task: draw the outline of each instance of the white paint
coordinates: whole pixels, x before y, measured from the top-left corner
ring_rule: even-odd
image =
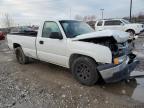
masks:
[[[69,60],[72,54],[80,54],[88,56],[92,58],[97,62],[104,63],[112,63],[112,55],[111,50],[107,47],[102,45],[91,43],[79,41],[81,39],[93,38],[102,37],[108,37],[112,36],[119,42],[123,42],[127,40],[128,38],[128,34],[124,32],[113,30],[108,30],[96,32],[91,33],[78,36],[76,38],[70,39],[66,38],[66,36],[59,22],[59,20],[55,20],[51,19],[53,20],[45,20],[48,21],[53,21],[57,23],[60,29],[63,36],[63,38],[62,40],[47,38],[41,38],[44,20],[39,28],[37,39],[36,37],[21,36],[15,35],[9,35],[7,36],[9,48],[13,49],[13,43],[17,43],[20,44],[26,56],[27,56],[44,61],[59,65],[65,67],[69,68]],[[43,45],[39,44],[39,40],[40,42],[41,40],[45,42],[44,43]]]
[[[71,40],[77,40],[91,38],[106,37],[112,37],[113,36],[117,42],[124,42],[128,40],[129,36],[129,34],[128,33],[117,30],[102,30],[104,31],[99,31],[86,34],[80,35],[73,39]]]
[[[140,33],[143,29],[144,31],[144,27],[142,27],[142,24],[136,23],[130,23],[128,24],[123,21],[123,19],[108,19],[106,20],[100,20],[96,22],[95,26],[95,30],[100,31],[98,30],[103,30],[107,29],[116,30],[126,31],[130,29],[135,31],[136,34]],[[113,20],[117,20],[121,22],[121,25],[111,25],[105,26],[105,22],[108,21],[115,21]],[[102,21],[103,22],[102,26],[97,26],[97,25],[99,21]]]

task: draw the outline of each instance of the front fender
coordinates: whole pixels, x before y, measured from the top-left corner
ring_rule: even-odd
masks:
[[[69,50],[70,54],[69,53],[70,57],[72,54],[79,54],[88,56],[92,58],[97,62],[102,63],[112,63],[112,55],[111,51],[108,47],[101,45],[87,42],[77,41],[74,41],[70,42],[70,47],[69,45],[70,52]]]

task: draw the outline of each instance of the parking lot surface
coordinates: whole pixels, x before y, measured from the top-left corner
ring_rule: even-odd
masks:
[[[58,66],[43,62],[34,60],[30,64],[24,65],[20,65],[16,60],[15,56],[12,51],[9,50],[6,42],[1,40],[0,45],[0,108],[144,108],[144,78],[138,78],[128,81],[122,81],[118,83],[110,84],[99,83],[94,86],[90,87],[84,86],[78,83],[72,76],[71,72],[67,69]],[[136,40],[135,45],[136,43],[136,48],[134,51],[137,55],[140,62],[139,66],[135,69],[135,73],[144,73],[144,38],[139,38],[141,39]]]

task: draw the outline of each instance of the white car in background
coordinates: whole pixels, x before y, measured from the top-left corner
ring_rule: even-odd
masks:
[[[129,21],[122,19],[103,19],[105,20],[100,20],[96,22],[95,26],[95,30],[98,31],[104,30],[107,29],[115,30],[119,30],[127,32],[131,33],[130,34],[130,38],[133,38],[134,35],[138,35],[142,33],[143,31],[144,33],[144,25],[143,24],[135,23],[130,23]]]

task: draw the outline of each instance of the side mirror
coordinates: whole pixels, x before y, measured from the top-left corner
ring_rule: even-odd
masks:
[[[55,39],[57,39],[62,40],[63,38],[62,34],[58,32],[51,32],[50,37],[50,38]]]

